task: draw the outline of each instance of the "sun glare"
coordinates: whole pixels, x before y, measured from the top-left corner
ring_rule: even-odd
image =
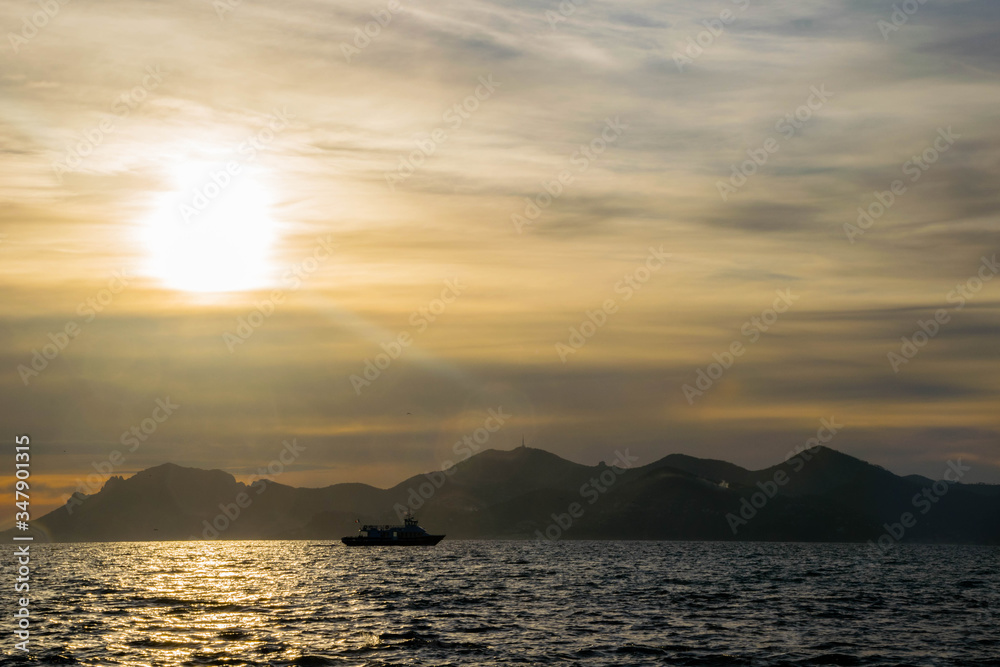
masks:
[[[233,292],[267,287],[272,277],[272,250],[277,237],[276,225],[270,214],[272,200],[260,174],[248,173],[246,166],[229,172],[224,164],[215,165],[187,162],[172,169],[176,189],[162,196],[144,226],[144,241],[149,254],[147,271],[169,288],[192,292]]]

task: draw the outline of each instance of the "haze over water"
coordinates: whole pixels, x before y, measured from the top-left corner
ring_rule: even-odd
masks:
[[[235,542],[36,545],[38,584],[33,610],[39,620],[33,664],[100,665],[482,665],[502,664],[673,665],[996,665],[1000,647],[1000,549],[993,547],[905,546],[882,558],[866,545],[657,542],[444,542],[435,548],[348,549],[335,542]],[[5,657],[0,664],[28,664],[28,659]]]

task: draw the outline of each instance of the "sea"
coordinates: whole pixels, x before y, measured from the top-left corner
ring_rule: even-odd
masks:
[[[231,541],[31,545],[29,652],[15,649],[14,567],[4,558],[3,664],[134,666],[176,665],[279,666],[372,665],[758,665],[1000,665],[1000,547],[901,545],[884,554],[870,545],[846,544],[559,541],[445,541],[434,547],[346,547],[337,542]]]

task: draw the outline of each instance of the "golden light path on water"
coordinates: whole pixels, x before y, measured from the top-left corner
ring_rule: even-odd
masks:
[[[590,664],[600,665],[819,664],[983,664],[1000,649],[1000,631],[993,616],[1000,587],[1000,550],[986,548],[924,545],[902,547],[889,559],[874,557],[869,545],[663,542],[522,541],[518,542],[445,541],[435,547],[348,548],[335,541],[240,541],[31,545],[35,664],[154,665],[263,665]]]

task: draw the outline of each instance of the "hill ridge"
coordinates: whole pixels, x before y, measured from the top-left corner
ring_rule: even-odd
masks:
[[[921,476],[901,476],[827,446],[810,450],[755,472],[724,461],[672,453],[648,464],[634,467],[627,456],[593,465],[578,464],[541,448],[483,449],[446,470],[414,475],[387,490],[352,481],[319,488],[297,488],[266,479],[246,485],[224,470],[187,467],[168,462],[126,476],[110,476],[95,495],[74,494],[66,505],[32,522],[37,541],[128,541],[206,539],[335,539],[357,530],[355,522],[394,523],[407,511],[418,512],[424,524],[454,538],[526,539],[550,533],[553,521],[568,528],[558,530],[562,538],[829,541],[876,541],[904,512],[914,512],[913,500],[927,484]],[[939,503],[906,532],[904,541],[1000,544],[1000,486],[949,484],[947,502]]]

